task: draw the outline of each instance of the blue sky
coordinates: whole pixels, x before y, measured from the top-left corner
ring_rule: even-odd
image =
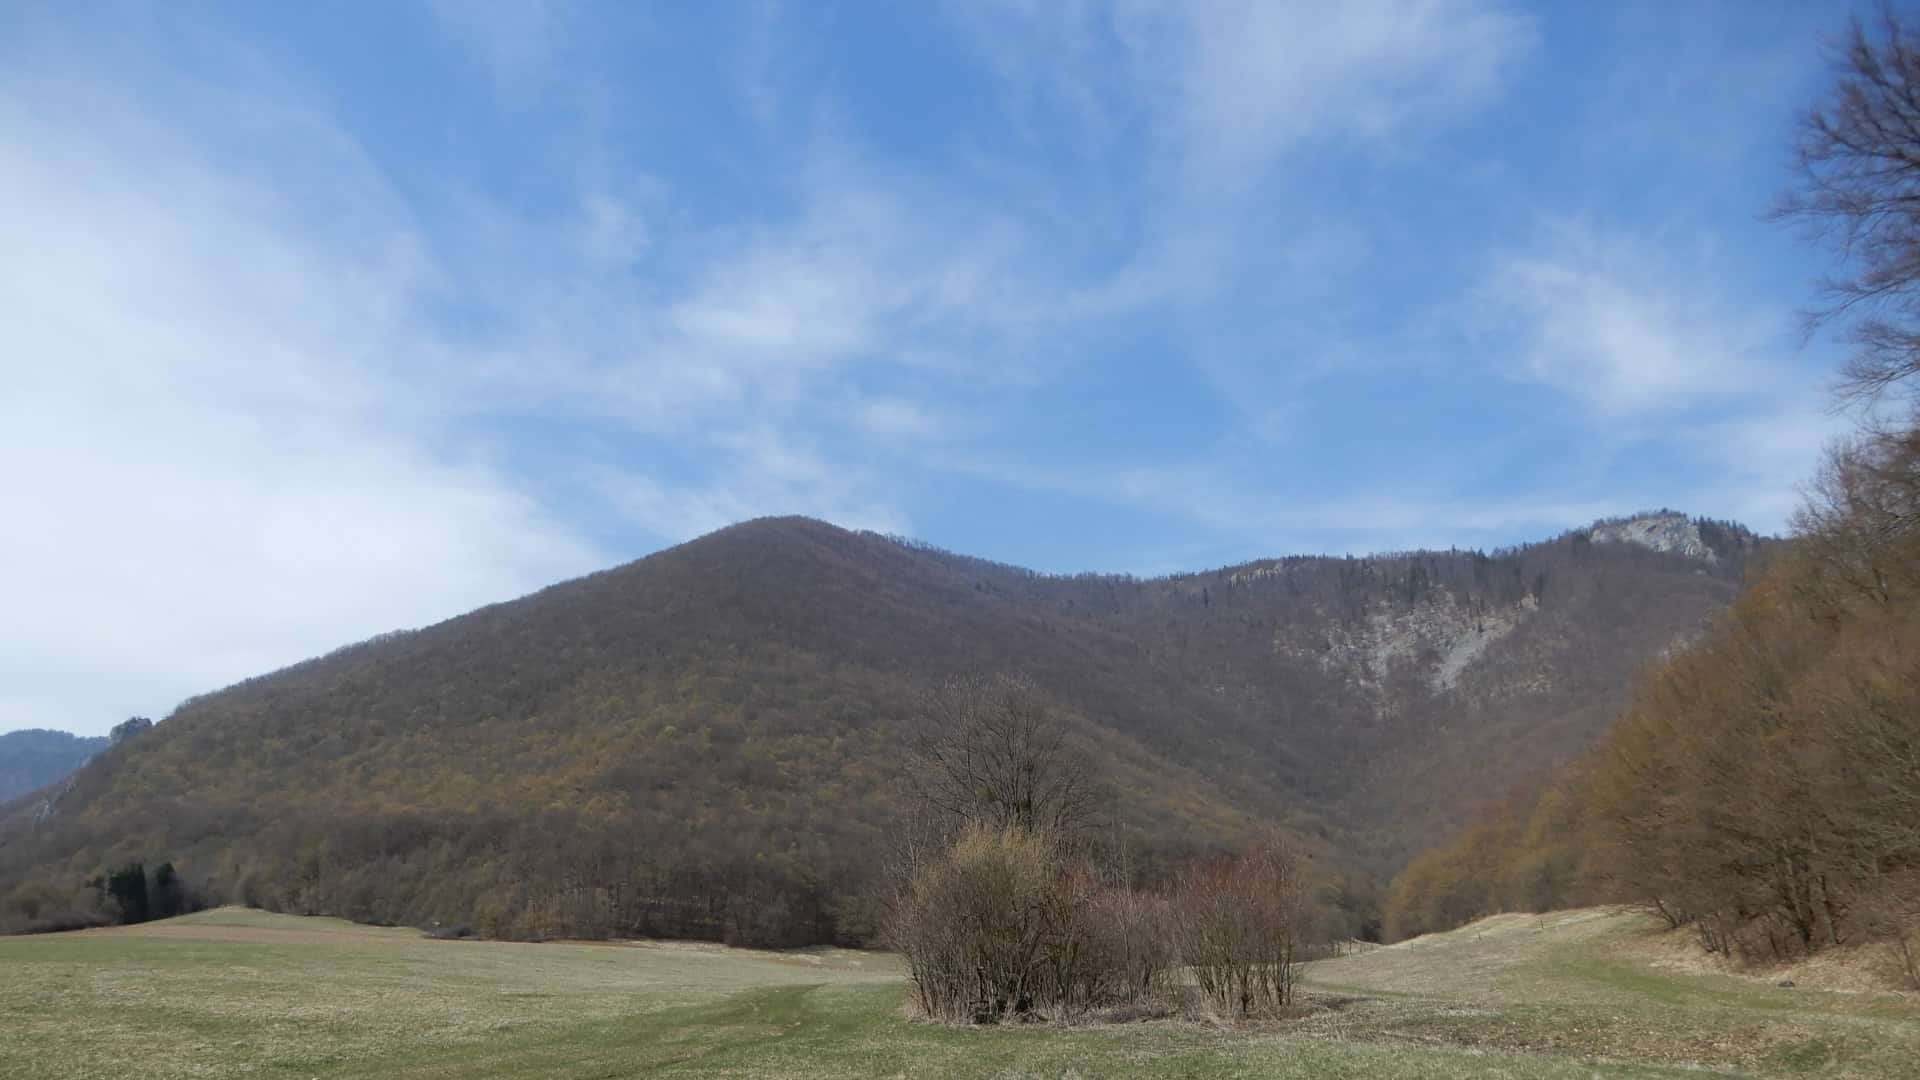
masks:
[[[1842,28],[1848,8],[1805,3],[1519,4],[1480,0],[1372,4],[987,2],[598,5],[436,1],[353,4],[19,4],[0,9],[0,424],[10,524],[0,539],[9,617],[0,628],[0,726],[90,730],[373,633],[426,623],[765,513],[805,513],[1044,570],[1161,573],[1288,553],[1508,545],[1632,509],[1669,506],[1778,531],[1835,420],[1820,395],[1835,350],[1797,330],[1821,260],[1762,213],[1782,184],[1793,118],[1824,86],[1818,38]]]

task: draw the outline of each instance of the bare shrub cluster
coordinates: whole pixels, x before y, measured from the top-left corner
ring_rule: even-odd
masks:
[[[1007,1018],[1067,1018],[1124,1005],[1172,1009],[1192,985],[1221,1016],[1246,1017],[1289,1005],[1304,955],[1302,875],[1298,861],[1280,844],[1265,845],[1250,854],[1196,864],[1165,889],[1143,889],[1108,880],[1057,839],[1012,826],[968,828],[943,856],[928,860],[902,889],[884,926],[889,944],[906,958],[918,1009],[929,1018],[958,1022],[993,1022]]]
[[[1099,889],[1082,869],[1069,864],[1054,839],[1016,827],[971,827],[942,858],[933,859],[908,883],[887,924],[888,941],[908,959],[920,1011],[933,1018],[984,1021],[1046,1009],[1069,1010],[1102,1001],[1106,966],[1090,899]]]
[[[915,718],[917,737],[906,775],[920,812],[903,831],[893,870],[896,887],[882,926],[886,942],[906,958],[918,1008],[927,1017],[960,1023],[1078,1016],[1103,1007],[1167,1008],[1180,993],[1183,969],[1217,1011],[1238,1016],[1289,1004],[1301,956],[1306,894],[1299,862],[1277,839],[1244,856],[1196,863],[1166,888],[1144,889],[1093,856],[1087,828],[1099,817],[1101,787],[1066,718],[1027,679],[997,675],[950,679],[927,693]]]
[[[1196,983],[1221,1011],[1244,1016],[1263,1008],[1284,1007],[1291,1003],[1304,944],[1300,934],[1305,896],[1300,864],[1283,845],[1269,842],[1240,857],[1215,860],[1190,866],[1178,880],[1179,915],[1172,923],[1180,955]]]

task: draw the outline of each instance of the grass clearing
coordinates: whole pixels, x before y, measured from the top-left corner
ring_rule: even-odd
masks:
[[[679,944],[528,944],[431,941],[412,931],[225,909],[144,926],[0,941],[0,1077],[69,1078],[137,1071],[152,1077],[976,1077],[1628,1077],[1719,1071],[1762,1076],[1920,1076],[1920,1005],[1894,995],[1784,990],[1726,976],[1677,973],[1646,962],[1632,947],[1649,933],[1642,920],[1598,912],[1492,919],[1463,930],[1314,966],[1309,979],[1322,1007],[1301,1020],[1236,1031],[1168,1021],[1069,1029],[1034,1026],[958,1030],[907,1020],[900,971],[890,956],[830,950],[772,954]]]

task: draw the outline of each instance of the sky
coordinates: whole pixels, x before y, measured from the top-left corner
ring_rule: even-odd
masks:
[[[1794,120],[1827,85],[1820,41],[1844,28],[1848,7],[1810,3],[1513,4],[1499,0],[1411,0],[1405,3],[1078,2],[629,4],[385,0],[370,4],[0,4],[0,730],[46,726],[88,733],[375,633],[429,623],[761,515],[802,513],[1046,571],[1163,574],[1285,554],[1509,545],[1656,506],[1782,531],[1823,444],[1840,428],[1823,394],[1837,348],[1801,329],[1823,256],[1764,212],[1785,184]]]

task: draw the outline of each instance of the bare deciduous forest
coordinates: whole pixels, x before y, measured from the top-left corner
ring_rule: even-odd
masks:
[[[1910,982],[1920,985],[1920,565],[1920,211],[1920,48],[1909,25],[1889,9],[1875,22],[1855,25],[1835,52],[1836,86],[1801,124],[1798,183],[1781,201],[1776,213],[1840,255],[1842,270],[1828,281],[1812,319],[1841,328],[1857,348],[1835,386],[1835,397],[1859,419],[1859,433],[1834,447],[1806,494],[1790,544],[1770,558],[1705,638],[1645,675],[1624,715],[1577,768],[1413,863],[1393,884],[1385,912],[1389,934],[1406,936],[1451,926],[1497,910],[1541,910],[1606,900],[1641,904],[1677,927],[1690,927],[1708,951],[1769,960],[1863,940],[1890,942]]]
[[[1231,851],[1269,827],[1283,828],[1314,861],[1323,909],[1353,937],[1378,921],[1377,883],[1413,850],[1473,815],[1486,796],[1526,783],[1587,747],[1624,701],[1632,673],[1726,605],[1761,542],[1734,526],[1673,518],[1709,542],[1711,558],[1593,539],[1586,530],[1513,551],[1285,559],[1172,578],[1049,577],[796,518],[753,522],[618,568],[412,633],[377,639],[192,701],[55,788],[15,803],[0,842],[0,895],[9,927],[54,927],[107,919],[84,883],[125,862],[172,863],[210,897],[385,923],[438,924],[507,937],[666,935],[769,944],[876,941],[879,860],[913,790],[902,770],[922,692],[959,672],[1011,672],[1060,710],[1103,785],[1122,793],[1104,830],[1143,879],[1165,877],[1189,855]]]

